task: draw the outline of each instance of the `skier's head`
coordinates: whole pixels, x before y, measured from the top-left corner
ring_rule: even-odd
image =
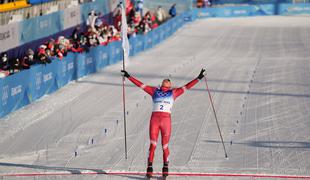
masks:
[[[171,82],[170,79],[164,79],[162,82],[162,83],[161,87],[165,88],[169,88],[170,90],[171,86]]]

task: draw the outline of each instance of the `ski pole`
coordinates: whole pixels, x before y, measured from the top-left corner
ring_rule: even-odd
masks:
[[[213,111],[215,118],[217,126],[221,140],[223,147],[225,155],[225,158],[228,158],[227,152],[225,146],[222,135],[218,121],[217,115],[215,109],[211,94],[209,89],[206,76],[205,75],[204,80],[205,78],[206,88],[208,92],[209,97]]]

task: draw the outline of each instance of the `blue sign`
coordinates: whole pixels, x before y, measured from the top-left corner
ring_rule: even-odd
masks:
[[[108,64],[109,66],[109,55],[108,48],[106,47],[98,46],[93,49],[93,51],[95,62],[96,71],[97,71],[107,66]]]
[[[299,4],[280,4],[278,9],[279,13],[279,15],[288,15],[305,14],[310,14],[310,3],[301,3]]]
[[[1,117],[24,106],[30,103],[27,92],[28,90],[28,85],[29,79],[28,81],[29,75],[29,71],[23,71],[18,73],[1,80],[2,82],[0,83],[1,91],[1,102],[0,106],[1,108],[0,115]]]
[[[80,78],[91,73],[95,72],[96,69],[95,64],[95,59],[94,50],[92,49],[88,52],[90,53],[76,54],[75,53],[75,57],[77,64],[77,78]]]
[[[76,64],[74,58],[75,57],[73,53],[68,53],[68,54],[65,58],[65,60],[57,60],[52,63],[57,63],[57,76],[56,74],[57,87],[62,87],[69,83],[71,81],[76,79]]]
[[[199,18],[212,17],[240,17],[255,16],[274,15],[275,13],[275,5],[273,4],[267,4],[263,5],[254,5],[240,6],[222,7],[214,8],[210,8],[198,9],[196,12],[194,11],[195,16]]]
[[[130,56],[134,56],[136,53],[135,45],[136,43],[136,38],[135,37],[131,37],[130,39],[129,37],[130,51]]]
[[[44,65],[33,65],[29,71],[29,77],[30,77],[28,85],[29,87],[28,95],[30,102],[33,102],[41,97],[45,94],[43,86],[43,73],[42,71],[44,67]]]
[[[134,45],[135,53],[139,53],[139,52],[143,51],[144,45],[144,39],[142,35],[137,35],[136,38],[135,44]]]
[[[214,4],[258,4],[275,3],[292,3],[292,0],[214,0],[213,3]]]
[[[63,27],[60,14],[59,12],[58,12],[47,15],[41,16],[34,18],[22,21],[21,24],[20,28],[21,32],[21,42],[24,43],[30,42],[38,39],[50,36],[63,30]]]

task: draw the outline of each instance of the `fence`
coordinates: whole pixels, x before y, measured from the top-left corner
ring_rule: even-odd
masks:
[[[213,4],[269,4],[274,3],[272,4],[277,3],[306,3],[310,2],[309,0],[212,0]],[[193,1],[196,2],[196,0]]]
[[[64,86],[71,81],[78,79],[91,73],[93,73],[111,64],[115,64],[122,59],[122,55],[121,42],[114,42],[106,46],[100,46],[93,48],[92,47],[88,53],[70,53],[62,60],[54,59],[51,64],[43,65],[33,65],[30,70],[25,70],[0,80],[0,118],[24,106],[33,102],[46,94],[49,94]],[[156,29],[145,35],[138,35],[135,37],[130,39],[131,51],[131,56],[150,48],[161,42],[170,36],[185,23],[184,18],[189,14],[184,13],[166,22]]]
[[[61,61],[56,59],[50,64],[46,65],[36,65],[31,67],[31,69],[23,71],[0,80],[0,118],[38,99],[44,95],[49,94],[64,86],[69,82],[80,78],[121,60],[122,55],[121,42],[114,42],[106,46],[100,46],[93,48],[87,53],[70,53]],[[145,35],[139,35],[130,39],[131,49],[131,56],[148,49],[163,41],[188,21],[194,20],[198,18],[223,17],[236,17],[245,16],[272,15],[277,14],[286,15],[301,14],[305,13],[310,14],[310,3],[306,4],[281,4],[277,7],[273,4],[238,6],[218,8],[195,9],[187,11],[168,21],[152,31]],[[10,28],[14,30],[16,28],[8,26],[5,32],[10,31]],[[82,8],[88,9],[93,8],[91,4]],[[1,43],[6,42],[5,38]],[[86,17],[81,15],[81,19]],[[4,36],[0,32],[0,37]]]
[[[306,14],[310,14],[310,3],[300,3],[296,4],[288,3],[282,3],[278,4],[255,4],[251,5],[233,6],[217,7],[213,8],[209,8],[195,9],[191,11],[192,15],[193,15],[192,18],[201,18],[222,17],[238,17],[257,16],[278,15],[289,15]]]

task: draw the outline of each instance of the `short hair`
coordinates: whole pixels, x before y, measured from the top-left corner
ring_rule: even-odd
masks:
[[[170,79],[165,79],[162,81],[167,81],[171,82]]]

